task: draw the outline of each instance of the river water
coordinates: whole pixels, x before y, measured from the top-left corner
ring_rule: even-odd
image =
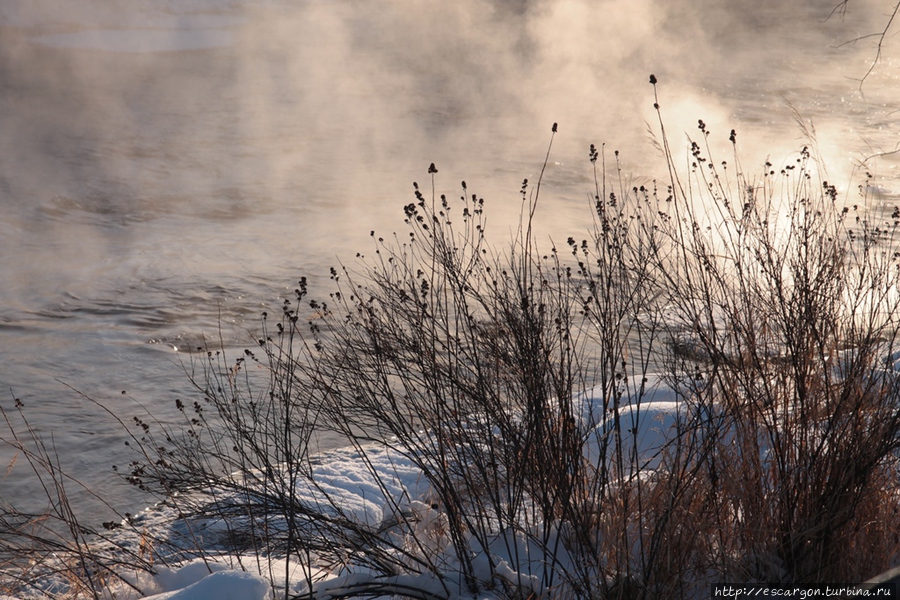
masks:
[[[399,230],[413,180],[425,181],[430,162],[438,165],[437,191],[458,196],[460,179],[488,201],[495,238],[503,241],[518,210],[520,181],[538,174],[553,122],[559,123],[539,217],[546,234],[561,237],[582,232],[590,186],[589,143],[621,150],[624,172],[640,177],[660,175],[664,167],[646,132],[655,119],[649,73],[656,73],[668,130],[679,141],[702,117],[712,131],[711,140],[725,150],[729,129],[736,128],[745,165],[781,159],[804,144],[794,113],[813,125],[832,180],[852,191],[851,175],[859,158],[896,149],[900,138],[900,44],[889,39],[880,61],[860,91],[859,82],[875,56],[874,40],[843,43],[884,27],[891,1],[849,0],[846,15],[828,17],[838,0],[669,2],[662,0],[464,0],[448,3],[418,1],[174,0],[33,0],[0,5],[0,369],[0,406],[9,411],[18,397],[32,426],[53,444],[65,469],[124,512],[144,501],[115,478],[109,467],[127,460],[120,427],[74,390],[94,398],[128,420],[142,405],[165,419],[177,397],[189,397],[185,352],[210,340],[236,349],[252,345],[262,310],[276,310],[301,276],[325,282],[328,268],[370,249],[369,232]],[[0,499],[34,511],[46,503],[25,464],[10,448],[1,448]],[[900,190],[897,154],[870,160],[888,201]],[[73,490],[76,505],[91,519],[107,515],[95,499]]]

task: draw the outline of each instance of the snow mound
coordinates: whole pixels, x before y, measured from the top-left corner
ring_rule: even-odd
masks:
[[[231,570],[221,570],[211,573],[207,570],[205,576],[201,575],[200,579],[179,589],[150,596],[147,600],[206,600],[214,598],[218,600],[265,600],[270,590],[269,584],[262,578],[247,572]],[[175,572],[175,580],[182,582],[188,580],[199,571],[198,567],[206,568],[202,563],[192,563]]]

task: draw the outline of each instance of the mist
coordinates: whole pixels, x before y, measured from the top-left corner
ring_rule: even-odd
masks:
[[[794,120],[815,125],[819,150],[845,191],[861,157],[896,149],[897,46],[891,39],[861,94],[858,83],[876,55],[872,40],[840,44],[881,29],[890,1],[854,0],[843,18],[833,14],[831,2],[607,0],[466,0],[455,2],[164,0],[113,3],[103,0],[37,0],[0,5],[0,310],[0,385],[46,411],[45,431],[64,427],[77,405],[65,383],[110,403],[121,402],[121,390],[166,407],[182,387],[173,356],[218,335],[235,346],[252,341],[259,314],[289,295],[299,276],[326,277],[327,267],[370,250],[369,233],[402,229],[402,206],[412,199],[412,181],[426,182],[429,163],[438,165],[437,193],[459,196],[461,180],[487,201],[494,241],[502,243],[519,212],[521,180],[535,181],[550,139],[551,124],[558,123],[538,217],[548,239],[584,232],[592,185],[588,146],[603,146],[609,163],[618,149],[623,175],[647,181],[660,175],[663,164],[647,130],[659,130],[648,75],[657,75],[662,115],[678,153],[704,119],[713,148],[730,161],[729,131],[734,127],[745,167],[781,159],[808,143]],[[80,467],[100,471],[118,448],[110,438],[93,442],[97,454]],[[897,158],[891,154],[878,163],[887,190],[897,187]],[[74,436],[56,438],[62,448],[83,444]]]
[[[456,178],[510,161],[538,162],[551,123],[559,121],[558,163],[581,158],[590,142],[626,150],[634,172],[642,168],[647,121],[655,122],[647,77],[652,71],[660,79],[664,114],[674,130],[695,131],[698,117],[722,133],[734,128],[762,145],[794,126],[784,97],[804,113],[814,112],[835,90],[821,88],[843,80],[842,96],[852,96],[871,47],[835,48],[836,44],[876,30],[881,10],[853,2],[847,19],[831,18],[829,3],[725,2],[673,3],[656,0],[581,2],[273,2],[145,2],[138,8],[83,1],[66,3],[41,1],[3,10],[2,70],[5,87],[2,128],[8,149],[2,164],[3,182],[20,204],[31,190],[42,196],[79,196],[80,188],[100,189],[113,210],[189,213],[184,197],[237,188],[250,197],[324,196],[349,202],[363,194],[372,202],[384,199],[383,184],[408,186],[410,176],[432,161],[452,169]]]

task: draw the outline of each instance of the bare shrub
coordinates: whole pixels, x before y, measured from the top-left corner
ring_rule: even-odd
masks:
[[[712,160],[703,121],[686,169],[679,168],[660,116],[659,143],[669,175],[665,183],[628,184],[617,163],[609,168],[603,147],[588,150],[594,176],[591,230],[543,251],[535,240],[542,182],[522,182],[520,225],[506,248],[488,238],[485,202],[463,182],[457,199],[435,194],[435,165],[404,209],[405,232],[373,239],[373,255],[330,271],[331,294],[312,300],[305,278],[275,318],[264,313],[256,346],[234,358],[223,349],[201,348],[187,367],[198,391],[196,401],[176,400],[183,422],[162,424],[147,413],[128,422],[135,459],[121,474],[136,486],[159,495],[178,517],[167,545],[154,545],[154,554],[181,557],[230,552],[242,567],[268,574],[276,593],[286,598],[379,597],[442,598],[486,594],[510,598],[683,598],[704,595],[713,581],[784,583],[863,580],[898,561],[897,448],[900,430],[896,360],[900,268],[895,239],[900,213],[881,214],[865,191],[854,207],[823,179],[812,143],[779,168],[768,163],[757,180],[743,173],[733,130],[734,164]],[[315,453],[318,435],[330,435],[354,450],[356,497],[330,484],[333,473]],[[75,557],[88,557],[81,530],[72,530]],[[55,468],[38,454],[40,468]]]
[[[687,333],[703,360],[692,368],[704,382],[689,401],[705,404],[710,412],[719,412],[725,425],[709,431],[700,457],[709,489],[710,519],[724,542],[717,571],[730,577],[771,582],[816,582],[835,578],[857,582],[888,567],[896,557],[896,547],[865,564],[846,551],[860,544],[864,523],[896,521],[894,506],[882,503],[885,472],[894,472],[898,439],[898,381],[894,364],[897,341],[898,290],[897,215],[881,215],[863,185],[860,199],[849,205],[840,202],[835,188],[819,177],[822,170],[811,145],[803,148],[795,159],[779,168],[768,163],[760,181],[749,180],[738,168],[735,174],[709,157],[706,125],[699,121],[701,143],[693,142],[690,172],[683,181],[673,175],[664,201],[649,200],[665,217],[654,222],[654,233],[664,232],[667,242],[658,256],[657,289],[680,331]],[[670,166],[674,161],[664,141]]]

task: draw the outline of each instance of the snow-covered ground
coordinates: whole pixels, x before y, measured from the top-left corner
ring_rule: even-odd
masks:
[[[118,573],[123,580],[110,584],[105,596],[119,600],[155,599],[204,600],[212,598],[251,600],[282,596],[284,592],[318,598],[338,597],[355,598],[354,589],[362,590],[373,573],[361,563],[350,560],[338,566],[299,564],[296,557],[288,561],[278,554],[249,550],[244,554],[223,550],[222,541],[237,532],[253,531],[256,522],[240,515],[222,518],[214,509],[197,518],[182,519],[178,499],[142,510],[106,542],[113,541],[112,547],[136,551],[147,539],[164,540],[173,550],[154,549],[160,558],[152,573]],[[429,598],[465,597],[460,567],[446,536],[446,516],[435,503],[436,496],[422,470],[405,454],[386,445],[368,444],[322,452],[311,459],[312,471],[297,481],[296,501],[322,515],[334,514],[366,530],[389,536],[412,536],[417,544],[430,544],[427,550],[447,570],[437,578],[426,569],[418,574],[415,569],[378,580],[388,596],[391,590],[417,590],[416,597]],[[657,375],[631,378],[623,388],[627,391],[615,414],[595,389],[577,398],[575,407],[586,442],[583,448],[584,459],[595,467],[617,455],[624,457],[628,478],[646,479],[659,468],[668,446],[699,414],[689,392],[675,388],[669,379]],[[516,532],[499,531],[487,547],[473,542],[472,564],[480,579],[497,581],[497,587],[533,583],[533,592],[545,594],[538,577],[547,553]],[[37,583],[20,598],[70,596],[70,583],[56,576]],[[204,495],[195,495],[192,506],[214,503],[235,507],[242,501],[231,492],[211,489]],[[885,348],[884,374],[900,371],[898,355]],[[839,354],[834,375],[841,378],[844,361],[853,360],[852,350]],[[456,578],[456,591],[448,591],[447,582]],[[265,527],[279,527],[277,517]],[[531,513],[526,520],[537,526]],[[183,556],[201,556],[186,561]]]
[[[170,537],[172,543],[183,548],[191,544],[203,546],[204,558],[155,568],[155,574],[124,574],[128,584],[118,582],[107,590],[109,596],[121,600],[141,598],[191,600],[222,599],[261,600],[273,595],[272,582],[278,588],[277,593],[282,595],[286,584],[295,593],[308,592],[301,565],[285,563],[283,559],[266,559],[258,554],[242,555],[217,551],[217,541],[237,525],[218,519],[196,519],[184,524],[170,505],[162,503],[134,516],[122,536],[133,536],[142,531],[150,538]],[[407,458],[383,447],[367,446],[361,449],[347,448],[329,451],[314,458],[313,486],[305,479],[298,487],[298,500],[312,506],[320,505],[325,514],[330,508],[339,507],[342,516],[378,530],[386,529],[398,521],[398,511],[408,520],[414,521],[425,539],[430,528],[440,528],[443,514],[432,507],[430,486],[421,471]],[[648,470],[657,466],[660,452],[681,418],[682,405],[677,394],[658,377],[644,383],[645,391],[639,403],[623,405],[620,411],[623,444],[639,452],[639,457],[630,463]],[[489,567],[486,556],[473,558],[475,564],[484,559],[484,576],[520,582],[534,577],[512,555],[511,547],[522,546],[521,540],[512,543],[501,535],[496,544],[483,552],[491,554]],[[610,443],[612,422],[595,395],[588,393],[583,397],[582,416],[590,432],[584,452],[585,458],[592,461],[602,460],[601,445]],[[317,572],[316,593],[323,597],[329,589],[339,589],[342,595],[352,591],[366,570],[352,572],[345,568],[330,572]],[[385,584],[434,590],[435,597],[441,596],[441,586],[418,575],[401,575]],[[49,580],[36,585],[37,589],[55,596],[66,589],[66,582]],[[140,540],[123,538],[116,543],[136,547]],[[449,550],[446,557],[448,569],[454,569]],[[521,547],[525,556],[530,548]]]

